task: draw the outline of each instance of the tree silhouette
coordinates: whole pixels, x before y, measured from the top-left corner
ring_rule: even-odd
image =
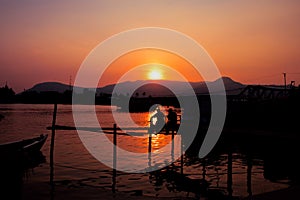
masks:
[[[13,89],[8,87],[7,82],[5,86],[0,88],[0,102],[4,103],[8,103],[13,101],[15,96],[15,91],[14,93]]]

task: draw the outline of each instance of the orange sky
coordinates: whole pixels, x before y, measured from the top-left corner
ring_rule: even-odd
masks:
[[[282,72],[286,72],[288,81],[295,80],[297,85],[300,84],[300,58],[298,49],[300,45],[300,28],[299,24],[300,14],[300,1],[294,0],[281,1],[275,0],[269,0],[257,2],[232,0],[228,1],[214,1],[191,0],[183,1],[175,0],[153,1],[146,0],[102,1],[65,0],[43,1],[16,1],[2,0],[0,4],[0,24],[1,28],[0,47],[0,86],[7,82],[17,92],[27,89],[40,82],[49,81],[56,81],[68,83],[70,75],[74,79],[81,64],[90,51],[98,44],[112,35],[129,29],[153,26],[173,29],[190,36],[205,48],[217,65],[222,75],[231,77],[235,80],[245,83],[270,84],[283,84]],[[159,57],[168,57],[166,53],[161,55],[149,51],[145,56],[142,52],[127,54],[128,58],[121,58],[115,62],[119,66],[142,64],[147,61],[142,58],[155,59],[150,56]],[[174,62],[177,58],[173,57],[173,64],[170,58],[159,62],[184,71],[187,76],[191,76],[191,72]],[[108,77],[115,77],[118,71],[111,69],[113,74]],[[109,83],[108,78],[102,85]],[[133,80],[140,77],[132,77]]]
[[[172,80],[180,80],[180,78],[177,78],[175,74],[171,71],[164,68],[161,70],[159,64],[165,65],[177,71],[185,77],[189,81],[195,82],[203,80],[201,76],[188,61],[179,56],[166,51],[154,49],[146,49],[140,50],[133,51],[121,56],[112,63],[106,70],[98,83],[102,86],[108,83],[110,84],[115,83],[126,73],[131,69],[140,65],[149,64],[143,69],[138,70],[131,75],[136,80],[145,80],[149,79],[149,74],[153,71],[158,71],[162,75],[163,79]],[[115,76],[111,76],[112,73]]]

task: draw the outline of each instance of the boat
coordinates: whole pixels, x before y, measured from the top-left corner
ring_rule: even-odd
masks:
[[[40,164],[45,162],[45,157],[40,150],[43,146],[47,139],[48,135],[49,134],[41,134],[40,136],[22,140],[17,141],[8,143],[0,144],[0,157],[2,165],[0,167],[0,171],[8,171],[14,168],[16,168],[21,171],[34,168]]]
[[[26,139],[18,141],[8,143],[0,144],[0,154],[4,154],[16,152],[24,152],[31,153],[40,151],[40,150],[44,144],[48,136],[48,134],[42,134],[38,137],[30,138],[31,139]]]
[[[12,174],[25,171],[29,169],[33,169],[40,164],[45,162],[45,157],[40,150],[47,140],[48,134],[41,134],[40,136],[8,143],[0,144],[0,156],[1,162],[0,171],[1,171],[0,175],[3,177],[7,176],[9,179]]]
[[[32,169],[38,166],[46,161],[45,156],[42,154],[41,149],[45,143],[47,139],[48,135],[41,134],[40,136],[8,143],[0,144],[0,158],[1,162],[0,169],[0,182],[1,194],[5,196],[9,195],[10,199],[22,199],[22,186],[24,178],[28,177]]]

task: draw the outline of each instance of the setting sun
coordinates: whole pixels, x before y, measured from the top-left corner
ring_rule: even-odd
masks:
[[[152,80],[157,80],[162,79],[162,73],[160,71],[156,70],[154,70],[150,71],[150,73],[148,74],[148,78]]]

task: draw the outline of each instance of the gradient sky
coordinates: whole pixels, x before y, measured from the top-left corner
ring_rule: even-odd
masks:
[[[222,75],[231,77],[237,81],[250,84],[283,84],[282,72],[286,72],[288,82],[295,80],[297,85],[300,84],[300,28],[299,24],[300,14],[300,0],[284,0],[246,1],[230,0],[226,1],[214,0],[131,0],[107,1],[93,0],[89,1],[77,0],[26,0],[22,1],[10,0],[0,0],[0,25],[1,29],[0,38],[0,86],[4,85],[6,81],[17,92],[27,89],[40,82],[49,81],[56,81],[68,83],[70,76],[74,79],[81,64],[90,51],[101,42],[112,35],[129,29],[152,26],[174,29],[190,36],[203,46],[211,56],[219,68]],[[118,65],[131,65],[131,61],[138,60],[136,63],[132,62],[132,66],[145,63],[142,55],[137,59],[138,54],[146,53],[133,53],[126,58],[121,58],[115,61]],[[146,55],[155,54],[153,60],[169,55],[161,55],[152,52]],[[104,79],[100,85],[111,83],[112,79]],[[158,60],[162,62],[172,64],[170,60]],[[111,68],[112,75],[108,74],[111,78],[116,72]],[[138,79],[141,77],[132,77],[132,79]]]

